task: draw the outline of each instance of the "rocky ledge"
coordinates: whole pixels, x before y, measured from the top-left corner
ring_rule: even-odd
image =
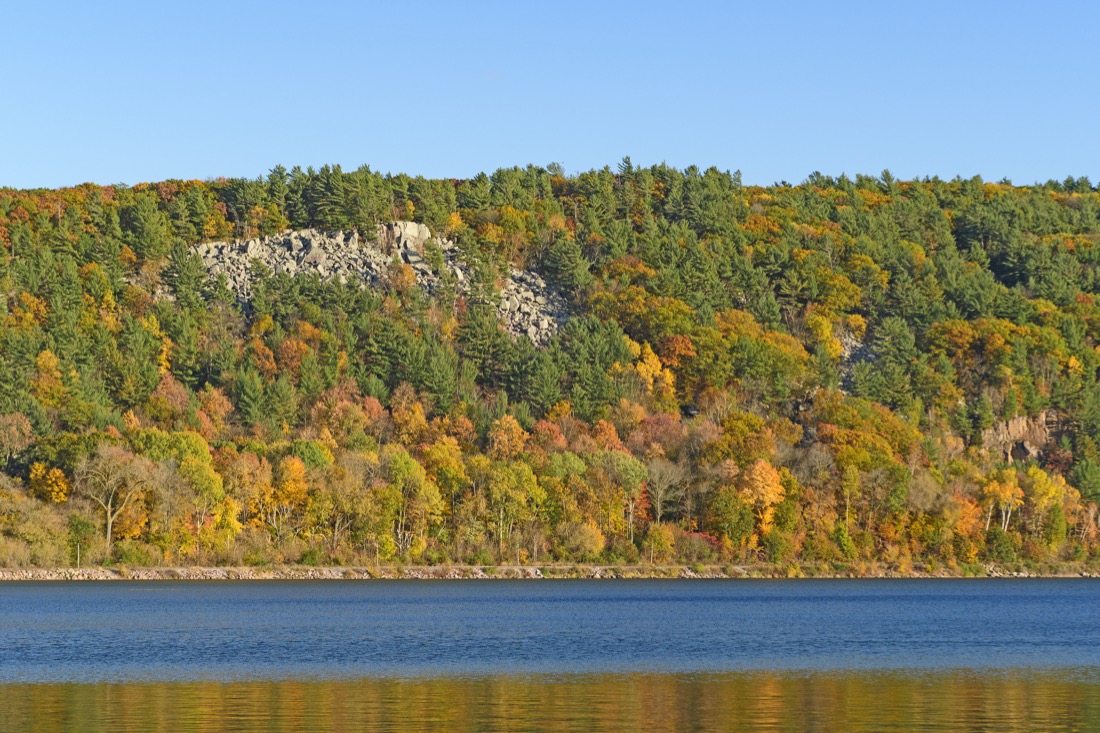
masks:
[[[412,272],[418,286],[430,297],[438,296],[448,287],[458,296],[469,297],[471,289],[471,272],[454,241],[431,233],[427,226],[419,223],[400,221],[380,226],[372,239],[363,238],[358,231],[326,232],[314,229],[287,232],[266,237],[228,242],[213,242],[194,245],[191,250],[199,256],[211,277],[225,276],[230,289],[242,303],[251,301],[253,263],[257,262],[276,274],[298,275],[313,273],[325,281],[358,282],[371,287],[379,287],[391,281],[397,267],[405,266]],[[505,329],[514,335],[527,337],[538,347],[548,342],[569,316],[565,299],[535,272],[513,270],[499,293],[498,316]]]

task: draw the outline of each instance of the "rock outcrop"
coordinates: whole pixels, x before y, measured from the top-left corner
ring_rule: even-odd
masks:
[[[982,446],[992,453],[998,454],[1005,460],[1020,460],[1024,461],[1037,459],[1052,440],[1052,434],[1057,431],[1057,419],[1055,414],[1048,410],[1031,417],[1020,416],[995,424],[981,433]]]
[[[355,231],[331,232],[309,229],[232,242],[213,242],[194,245],[191,250],[199,256],[211,277],[225,276],[229,288],[243,303],[252,300],[252,264],[256,261],[275,273],[293,276],[312,273],[326,281],[335,279],[343,283],[358,282],[370,287],[379,287],[390,281],[396,267],[405,266],[412,272],[418,286],[430,296],[438,295],[445,283],[460,297],[470,296],[472,275],[454,241],[432,234],[424,224],[400,221],[380,226],[373,239],[368,240]],[[505,329],[514,335],[528,338],[538,347],[548,342],[569,316],[565,299],[535,272],[513,270],[499,293],[498,315]]]

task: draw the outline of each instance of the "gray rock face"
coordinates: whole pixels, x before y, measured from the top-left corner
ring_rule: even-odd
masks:
[[[545,345],[566,321],[568,317],[567,303],[561,295],[549,287],[539,275],[530,271],[513,270],[509,279],[503,286],[498,314],[509,332],[516,336],[525,335],[537,346]]]
[[[193,246],[192,250],[200,257],[211,276],[225,275],[230,288],[242,302],[251,300],[252,264],[256,261],[274,272],[293,276],[310,272],[318,273],[324,279],[343,276],[346,281],[359,280],[370,285],[376,284],[388,269],[388,258],[375,248],[360,247],[358,234],[354,232],[340,232],[328,233],[310,229],[242,241],[205,243]]]
[[[378,242],[381,247],[391,253],[395,249],[414,249],[421,246],[433,237],[426,225],[420,223],[404,221],[396,221],[379,227]]]
[[[411,268],[418,285],[430,296],[438,296],[445,281],[449,282],[457,296],[470,297],[471,274],[454,242],[438,236],[434,237],[425,225],[414,222],[397,221],[380,226],[373,241],[362,241],[358,232],[323,232],[312,228],[242,241],[202,243],[191,248],[199,256],[211,277],[225,275],[230,288],[241,302],[251,301],[252,263],[257,262],[274,272],[291,276],[316,274],[323,280],[336,280],[342,283],[359,282],[368,287],[377,287],[387,281],[395,264]],[[569,316],[565,299],[534,272],[513,270],[500,292],[498,315],[504,328],[513,335],[529,338],[536,346],[546,345]]]

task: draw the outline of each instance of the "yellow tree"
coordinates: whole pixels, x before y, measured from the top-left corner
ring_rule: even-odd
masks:
[[[644,552],[648,552],[650,563],[667,560],[675,548],[675,533],[672,525],[665,523],[655,523],[651,524],[643,541],[642,548]]]
[[[521,462],[506,463],[498,462],[493,464],[490,473],[487,496],[489,508],[493,515],[493,521],[497,524],[498,554],[503,556],[506,539],[510,536],[515,523],[529,516],[531,500],[539,495],[537,479],[528,464]]]
[[[767,534],[773,523],[775,507],[785,498],[785,490],[781,482],[780,474],[767,460],[759,459],[744,471],[739,476],[740,491],[745,501],[752,506],[760,536]]]
[[[283,539],[288,529],[296,534],[302,529],[297,522],[303,516],[309,497],[309,486],[306,467],[302,459],[296,456],[284,456],[277,466],[277,478],[268,515],[268,522],[274,531],[278,540]]]
[[[68,479],[62,471],[56,468],[48,468],[44,463],[36,462],[30,468],[29,483],[30,493],[41,500],[53,503],[63,503],[69,498],[70,485]]]
[[[249,452],[238,453],[233,447],[218,453],[218,466],[227,493],[241,504],[248,524],[254,527],[261,527],[267,524],[267,514],[272,502],[274,491],[271,466],[266,459]]]
[[[1063,477],[1057,474],[1049,475],[1036,465],[1029,467],[1026,473],[1025,490],[1029,516],[1029,528],[1031,532],[1037,534],[1042,531],[1046,519],[1051,509],[1060,504],[1065,496],[1067,486]]]
[[[524,450],[529,436],[512,415],[507,414],[492,423],[489,433],[489,450],[492,457],[498,460],[508,461],[514,458]]]
[[[1018,484],[1016,470],[1009,468],[999,471],[995,471],[983,489],[982,496],[987,508],[986,530],[988,530],[994,508],[999,509],[1001,514],[1001,527],[1003,531],[1007,531],[1011,517],[1013,511],[1024,503],[1024,493]]]
[[[453,526],[453,517],[458,498],[470,483],[458,441],[453,436],[445,435],[436,440],[423,454],[423,465],[429,477],[449,500],[450,518]]]
[[[65,391],[59,360],[50,349],[45,349],[35,359],[36,374],[30,385],[32,395],[42,404],[51,407],[59,407],[64,399]]]
[[[412,387],[407,383],[402,383],[394,392],[391,401],[391,411],[395,432],[395,437],[398,443],[409,447],[417,445],[420,441],[428,426],[424,408]]]

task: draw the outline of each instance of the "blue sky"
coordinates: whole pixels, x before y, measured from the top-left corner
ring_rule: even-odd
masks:
[[[898,177],[975,175],[1024,183],[1084,175],[1100,181],[1099,3],[1091,2],[575,2],[147,2],[137,3],[4,3],[0,53],[5,105],[0,108],[0,186],[30,187],[263,174],[276,164],[309,166],[330,163],[434,177],[463,177],[502,166],[561,162],[569,172],[615,164],[626,154],[637,164],[699,165],[741,170],[746,183],[799,182],[814,170],[832,175],[891,171]]]

